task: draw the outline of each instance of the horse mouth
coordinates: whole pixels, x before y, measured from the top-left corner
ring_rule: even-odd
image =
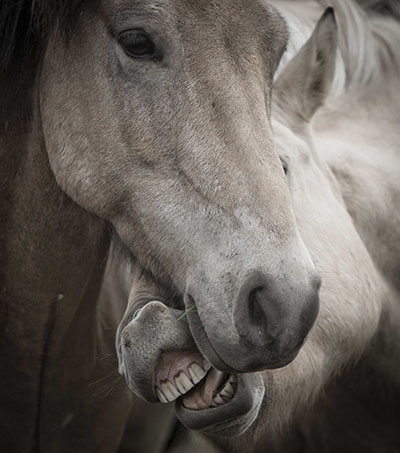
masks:
[[[160,362],[156,370],[154,382],[155,392],[158,398],[161,403],[168,403],[181,398],[184,406],[189,409],[194,410],[202,410],[222,405],[227,403],[235,396],[237,380],[234,375],[224,373],[215,369],[197,352],[169,351],[161,354]]]
[[[183,322],[177,325],[176,320],[180,315],[178,310],[168,308],[160,301],[150,301],[131,319],[129,312],[125,317],[126,321],[121,322],[117,336],[117,349],[120,367],[120,373],[124,375],[130,389],[140,397],[150,402],[170,403],[175,401],[175,411],[178,418],[188,429],[201,430],[210,434],[229,436],[241,435],[256,419],[263,400],[265,389],[260,373],[237,373],[233,370],[220,369],[211,364],[208,357],[198,350],[191,336],[188,324]]]
[[[227,375],[212,368],[201,382],[196,386],[182,399],[182,403],[187,409],[198,410],[202,410],[221,406],[230,402],[233,398],[236,392],[237,386],[237,381],[235,375]]]
[[[216,370],[197,352],[186,353],[182,351],[164,352],[155,373],[154,382],[154,388],[160,403],[167,403],[175,401],[175,411],[181,422],[189,429],[202,430],[212,434],[237,436],[246,430],[256,419],[264,394],[264,386],[260,377],[255,374],[229,374]]]

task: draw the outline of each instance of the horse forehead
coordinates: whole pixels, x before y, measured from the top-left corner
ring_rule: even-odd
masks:
[[[161,17],[166,20],[178,17],[180,26],[186,22],[192,24],[192,20],[205,19],[206,23],[213,25],[224,23],[231,23],[240,24],[243,28],[256,26],[256,29],[250,27],[249,32],[255,34],[259,28],[267,28],[269,20],[275,22],[271,25],[277,26],[277,22],[267,15],[270,10],[270,6],[266,0],[254,0],[250,2],[247,0],[101,0],[101,4],[108,15],[119,14],[128,14],[145,16],[159,18]],[[204,21],[199,23],[204,27]]]

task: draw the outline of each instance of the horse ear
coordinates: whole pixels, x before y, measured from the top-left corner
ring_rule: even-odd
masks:
[[[315,112],[324,102],[331,88],[335,70],[337,42],[337,26],[333,8],[327,8],[310,37],[297,54],[287,65],[283,70],[274,85],[274,102],[284,112],[306,121],[310,121]]]

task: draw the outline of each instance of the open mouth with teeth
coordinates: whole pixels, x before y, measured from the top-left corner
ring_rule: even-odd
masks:
[[[184,353],[181,351],[171,351],[162,353],[159,366],[156,371],[155,380],[155,388],[158,398],[161,403],[169,403],[181,397],[183,406],[192,410],[202,410],[223,405],[229,402],[234,396],[236,391],[237,383],[236,377],[216,370],[198,353]]]
[[[117,349],[119,358],[120,372],[124,374],[129,388],[139,396],[147,401],[165,403],[175,402],[175,412],[180,421],[189,429],[198,430],[214,435],[237,436],[246,431],[256,419],[264,397],[265,387],[260,373],[245,373],[233,374],[229,371],[221,371],[211,366],[206,357],[199,351],[194,343],[187,323],[183,322],[177,324],[176,320],[183,314],[180,310],[172,309],[157,301],[151,301],[145,305],[135,317],[130,318],[128,313],[125,321],[121,323],[117,337]]]
[[[184,425],[190,429],[202,430],[211,434],[221,434],[225,436],[240,435],[253,423],[256,418],[262,402],[265,389],[260,375],[256,373],[244,374],[228,374],[217,370],[210,365],[198,351],[167,351],[162,353],[153,378],[154,390],[160,402],[165,403],[175,401],[175,410],[178,417]]]

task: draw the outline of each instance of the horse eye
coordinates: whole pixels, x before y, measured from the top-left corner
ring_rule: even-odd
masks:
[[[285,174],[286,176],[288,172],[288,166],[286,162],[281,158],[280,161],[281,159],[281,164]]]
[[[140,59],[155,59],[155,47],[153,43],[149,38],[145,32],[141,30],[129,30],[120,34],[119,39],[119,43],[127,55],[133,58]]]

